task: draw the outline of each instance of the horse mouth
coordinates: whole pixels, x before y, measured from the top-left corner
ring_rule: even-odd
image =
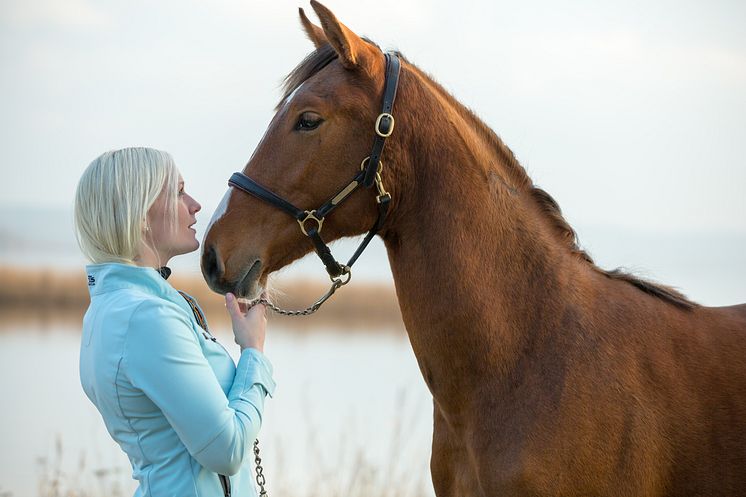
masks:
[[[235,293],[238,298],[254,298],[260,294],[260,291],[258,283],[261,272],[262,264],[260,260],[255,259],[237,285]]]

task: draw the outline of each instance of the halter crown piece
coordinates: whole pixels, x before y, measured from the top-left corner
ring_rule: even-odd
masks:
[[[302,233],[310,239],[317,254],[323,263],[333,283],[331,288],[320,300],[304,311],[283,311],[262,298],[251,301],[249,305],[264,303],[276,312],[291,315],[307,315],[314,312],[340,287],[349,282],[351,275],[351,268],[383,224],[387,214],[391,198],[385,189],[381,177],[382,166],[381,157],[386,139],[393,133],[395,121],[392,113],[397,91],[400,71],[400,61],[398,55],[392,52],[384,53],[386,65],[382,110],[377,119],[374,128],[375,134],[371,155],[362,160],[359,171],[349,183],[320,207],[310,211],[300,209],[241,172],[234,173],[228,181],[229,185],[266,202],[286,212],[298,222]],[[332,211],[362,185],[368,189],[375,185],[377,190],[376,200],[378,207],[378,219],[346,264],[340,264],[333,256],[329,248],[320,235],[324,220]]]

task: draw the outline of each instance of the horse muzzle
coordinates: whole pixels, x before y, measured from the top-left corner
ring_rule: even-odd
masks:
[[[249,298],[259,293],[258,283],[263,265],[258,257],[250,258],[239,273],[232,275],[227,272],[225,264],[218,249],[215,245],[210,244],[204,247],[201,259],[201,268],[203,276],[209,287],[214,291],[221,294],[230,292],[239,297]]]

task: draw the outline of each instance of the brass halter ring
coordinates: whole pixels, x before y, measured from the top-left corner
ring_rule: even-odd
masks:
[[[304,211],[306,218],[297,220],[300,226],[300,228],[304,235],[309,236],[305,228],[305,223],[310,220],[317,222],[318,227],[317,231],[320,233],[322,229],[324,218],[319,219],[315,216],[316,210],[310,211]]]
[[[362,160],[360,167],[360,170],[365,170],[367,166],[367,165],[370,161],[370,155]],[[377,174],[381,174],[383,167],[383,161],[379,159],[379,163],[377,169]]]
[[[376,199],[379,204],[384,197],[388,196],[389,194],[384,187],[382,179],[381,174],[383,167],[383,161],[379,159],[379,161],[375,177],[375,183],[378,193]],[[361,170],[365,169],[370,160],[370,155],[361,161]]]
[[[351,267],[344,265],[342,265],[343,272],[340,276],[334,277],[330,276],[330,278],[336,288],[346,285],[350,281],[351,277]]]

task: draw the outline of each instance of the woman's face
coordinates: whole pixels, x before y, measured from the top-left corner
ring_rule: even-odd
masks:
[[[199,242],[196,237],[196,230],[192,227],[196,222],[196,213],[201,209],[201,205],[184,191],[184,182],[180,174],[178,181],[177,206],[177,215],[176,226],[172,229],[166,216],[166,185],[148,212],[148,221],[150,229],[147,235],[148,243],[156,252],[160,263],[165,265],[171,257],[191,252],[199,248]]]

